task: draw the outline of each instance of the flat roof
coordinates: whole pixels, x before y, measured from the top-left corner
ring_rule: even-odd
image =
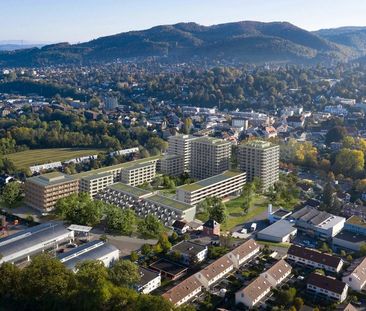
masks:
[[[158,160],[162,157],[159,155],[160,156],[155,156],[136,160],[122,163],[93,170],[85,172],[80,173],[73,175],[76,178],[82,178],[89,175],[93,175],[101,173],[104,173],[113,170],[119,169],[128,168],[135,165],[148,162],[150,161],[154,161]]]
[[[334,243],[334,239],[344,240],[345,241],[353,243],[360,243],[365,242],[366,238],[365,239],[365,235],[354,233],[343,230],[336,235],[335,235],[333,239],[333,243]]]
[[[179,243],[173,246],[172,246],[171,250],[174,251],[176,251],[182,254],[189,254],[196,255],[208,248],[204,245],[199,244],[194,242],[188,241],[183,241]]]
[[[245,174],[244,172],[235,171],[231,170],[229,170],[220,174],[204,179],[194,183],[185,185],[178,187],[178,189],[181,189],[185,191],[193,191],[208,187],[212,185],[229,179],[237,176]]]
[[[192,208],[193,206],[189,204],[179,201],[173,199],[159,194],[155,194],[144,199],[146,200],[146,201],[159,204],[167,207],[171,207],[180,210],[186,210]]]
[[[287,210],[281,209],[279,209],[275,211],[271,214],[279,217],[284,217],[284,216],[292,214],[290,213],[292,212]]]
[[[107,176],[111,176],[113,174],[110,172],[103,172],[105,173],[100,173],[92,174],[81,178],[84,180],[92,180],[102,178]]]
[[[115,183],[107,187],[113,190],[119,191],[130,195],[136,197],[141,197],[147,195],[152,194],[152,192],[147,190],[142,189],[137,187],[132,186],[120,182],[116,183]]]
[[[280,220],[262,230],[257,233],[259,234],[263,234],[272,236],[277,237],[282,237],[287,235],[297,230],[294,226],[296,224],[290,222],[286,220]]]
[[[35,183],[41,186],[44,186],[55,185],[67,182],[74,181],[75,179],[73,176],[64,174],[59,172],[52,172],[50,173],[49,173],[37,176],[31,177],[27,179],[27,182],[30,182]]]
[[[137,285],[140,286],[144,286],[156,278],[160,275],[160,273],[150,269],[140,266],[139,267],[140,280]]]
[[[195,143],[197,142],[210,144],[219,145],[231,144],[231,142],[218,138],[207,136],[203,136],[205,137],[199,137],[192,142]]]
[[[271,143],[272,142],[267,141],[257,140],[253,140],[239,146],[248,147],[259,149],[266,149],[274,147],[278,147],[279,146]]]
[[[346,223],[348,224],[355,225],[361,227],[366,228],[366,221],[360,217],[359,217],[355,215],[352,216],[348,219],[347,219]]]
[[[150,265],[151,268],[154,269],[170,274],[175,275],[180,274],[186,271],[188,268],[181,265],[165,259],[161,259],[155,262]]]

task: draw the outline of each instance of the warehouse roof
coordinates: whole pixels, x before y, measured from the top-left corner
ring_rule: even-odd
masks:
[[[278,238],[284,237],[298,230],[294,227],[294,223],[292,223],[286,220],[280,220],[262,230],[258,232],[258,236],[262,234],[271,236],[276,237],[280,237]]]

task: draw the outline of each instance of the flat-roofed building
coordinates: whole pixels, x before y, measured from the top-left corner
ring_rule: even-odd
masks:
[[[29,206],[42,212],[48,212],[53,210],[58,200],[74,193],[78,193],[79,189],[79,181],[72,176],[60,173],[59,171],[33,177],[27,179],[25,183],[25,203]]]
[[[347,298],[348,288],[347,284],[334,278],[333,278],[315,273],[312,273],[307,280],[307,290],[313,294],[326,298],[333,301],[342,302]]]
[[[188,269],[187,267],[174,262],[163,258],[151,264],[150,264],[149,268],[160,273],[162,276],[172,280],[176,280],[180,278],[186,274]]]
[[[140,281],[136,285],[135,287],[138,292],[140,292],[144,294],[148,294],[156,289],[161,286],[161,277],[160,273],[144,267],[139,266]]]
[[[257,176],[260,180],[262,185],[263,191],[267,189],[279,180],[279,146],[269,142],[256,140],[243,144],[238,147],[238,163],[240,170],[246,172],[247,176],[247,179],[250,183]]]
[[[276,222],[265,228],[257,233],[257,238],[260,240],[283,243],[285,242],[289,242],[295,237],[297,233],[297,229],[295,228],[294,224],[284,219]]]
[[[260,276],[255,279],[247,286],[243,288],[235,293],[235,304],[243,303],[247,308],[252,308],[256,305],[266,296],[270,293],[271,289],[271,285],[268,280],[267,280],[262,276]]]
[[[106,267],[110,267],[113,263],[119,259],[119,250],[114,246],[110,244],[100,240],[95,240],[86,243],[67,252],[62,254],[58,255],[58,259],[69,269],[75,272],[77,271],[77,266],[78,264],[88,260],[97,260],[102,262]]]
[[[0,239],[0,254],[2,255],[0,259],[0,264],[4,262],[18,263],[31,260],[31,257],[39,253],[46,251],[55,251],[62,244],[70,242],[74,239],[74,232],[68,230],[60,223],[54,223],[46,223],[29,228],[16,233],[4,238]]]
[[[291,274],[292,268],[286,261],[281,259],[273,265],[267,270],[262,273],[261,276],[263,277],[270,283],[272,287],[275,287],[279,285]]]
[[[167,154],[172,155],[178,155],[182,157],[183,161],[183,171],[185,172],[189,172],[190,170],[191,154],[191,145],[194,140],[198,139],[199,138],[191,135],[179,134],[180,135],[170,136],[168,139],[168,145]]]
[[[113,176],[111,173],[107,172],[106,173],[102,173],[93,175],[89,175],[84,177],[80,179],[79,186],[79,191],[82,192],[87,192],[90,196],[90,197],[94,198],[98,192],[104,189],[108,186],[113,184],[114,183]]]
[[[123,169],[121,172],[121,182],[122,182],[128,185],[135,186],[141,185],[145,183],[149,183],[155,178],[156,174],[156,162],[154,161],[152,162],[141,163],[134,165],[133,165]]]
[[[365,257],[360,261],[362,262],[353,262],[351,267],[350,267],[349,271],[346,272],[342,279],[349,287],[356,291],[360,292],[366,289],[366,257]]]
[[[344,226],[344,230],[358,234],[360,234],[366,236],[366,220],[358,216],[353,215],[346,221]]]
[[[260,247],[253,239],[249,239],[237,247],[229,253],[228,254],[229,259],[234,263],[235,268],[239,268],[239,267],[253,258],[260,252]]]
[[[342,230],[336,235],[332,238],[332,245],[335,250],[342,250],[359,252],[361,248],[361,246],[365,243],[366,239],[365,235],[348,231],[346,230]]]
[[[234,265],[227,255],[224,255],[197,273],[197,276],[199,280],[205,288],[208,288],[213,284],[218,281],[234,269]]]
[[[229,170],[230,166],[231,151],[232,143],[221,139],[210,137],[201,137],[192,141],[191,146],[191,158],[190,173],[191,177],[198,179],[203,179],[220,174],[227,170]]]
[[[170,176],[179,176],[183,174],[184,172],[184,160],[183,156],[174,154],[167,154],[161,159],[160,164],[160,170],[162,174]]]
[[[184,280],[174,287],[163,294],[162,296],[169,301],[175,306],[179,306],[191,300],[197,296],[202,290],[202,284],[198,279],[196,274]]]
[[[194,206],[208,197],[217,197],[222,198],[231,195],[236,195],[240,194],[244,185],[246,181],[246,176],[245,172],[230,171],[226,171],[221,174],[204,179],[199,181],[195,183],[184,185],[177,188],[176,194],[179,201],[185,202]]]
[[[148,191],[121,183],[115,183],[104,190],[97,195],[96,198],[105,202],[116,205],[122,208],[130,208],[134,210],[139,217],[145,217],[149,214],[152,214],[161,220],[164,225],[170,226],[177,220],[182,220],[191,221],[195,218],[196,209],[195,207],[186,203],[161,195],[156,192]]]
[[[182,241],[177,244],[173,246],[172,247],[170,251],[171,254],[179,254],[181,258],[180,261],[187,265],[192,264],[199,263],[205,260],[206,260],[208,253],[208,249],[206,245],[202,245],[191,241]]]
[[[336,273],[340,271],[343,265],[343,260],[338,257],[326,254],[320,252],[315,250],[302,247],[295,245],[291,245],[288,251],[287,257],[289,261],[307,266],[311,266],[312,268],[319,269],[323,269],[327,271]]]

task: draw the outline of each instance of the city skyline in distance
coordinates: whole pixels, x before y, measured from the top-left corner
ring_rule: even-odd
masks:
[[[174,0],[158,0],[152,3],[146,0],[140,0],[133,3],[129,2],[112,0],[99,1],[95,0],[87,0],[52,2],[30,0],[26,2],[19,0],[3,0],[2,5],[2,19],[3,27],[0,27],[0,41],[8,40],[46,42],[60,42],[65,41],[73,43],[91,40],[100,37],[128,31],[147,29],[159,25],[173,24],[181,22],[194,22],[206,26],[216,24],[249,20],[254,20],[263,22],[280,21],[285,21],[310,31],[326,28],[335,28],[345,26],[361,26],[365,25],[363,13],[366,9],[366,2],[358,0],[350,0],[346,3],[341,0],[308,1],[300,0],[279,0],[273,1],[259,0],[254,3],[246,0],[229,0],[224,2],[216,0],[204,0],[199,2],[191,0],[184,1]]]

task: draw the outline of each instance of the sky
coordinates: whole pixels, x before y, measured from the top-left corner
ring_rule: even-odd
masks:
[[[266,22],[275,21],[287,21],[308,30],[346,26],[366,26],[366,0],[0,0],[0,41],[7,40],[22,40],[35,42],[61,42],[66,41],[72,43],[86,41],[107,35],[134,30],[140,30],[163,24],[172,24],[180,22],[196,22],[203,25],[207,25],[246,20],[254,20]]]

